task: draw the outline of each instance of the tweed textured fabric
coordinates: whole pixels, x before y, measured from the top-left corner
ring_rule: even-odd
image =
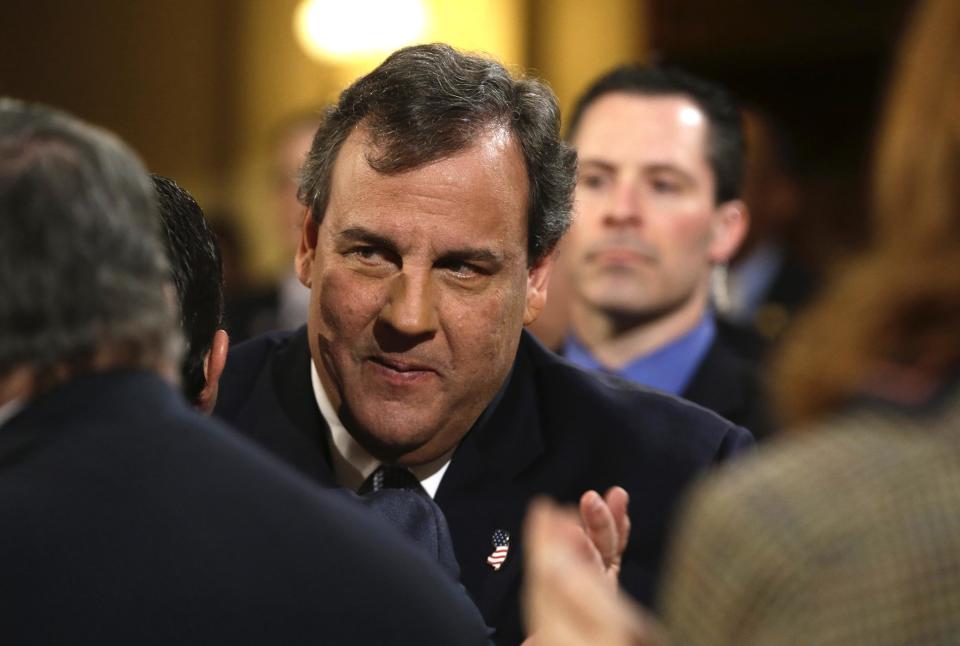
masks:
[[[960,397],[955,390],[936,410],[906,413],[873,407],[852,412],[823,428],[773,444],[702,483],[692,495],[676,536],[660,599],[662,615],[679,645],[733,644],[915,645],[960,643]]]

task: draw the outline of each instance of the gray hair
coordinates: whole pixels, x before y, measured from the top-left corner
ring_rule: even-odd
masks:
[[[125,365],[153,367],[166,360],[177,366],[182,345],[167,263],[161,241],[155,195],[151,180],[134,154],[116,136],[53,109],[0,98],[0,376],[20,366],[29,367],[43,380],[51,378],[55,370],[67,369],[71,373],[87,371],[106,351],[111,361]]]
[[[569,227],[577,157],[559,135],[559,107],[551,89],[534,79],[514,79],[503,66],[492,60],[462,53],[442,43],[403,48],[390,56],[381,65],[342,92],[337,104],[327,110],[302,170],[299,199],[320,223],[329,201],[333,166],[342,144],[356,126],[361,124],[371,132],[372,150],[368,151],[367,162],[378,172],[390,174],[411,170],[466,149],[491,126],[507,127],[522,149],[529,182],[528,217],[528,264],[536,263],[551,251]]]

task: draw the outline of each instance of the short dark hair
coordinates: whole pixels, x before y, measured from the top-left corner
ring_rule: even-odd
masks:
[[[734,97],[721,86],[672,66],[654,66],[624,65],[614,69],[597,79],[576,102],[569,124],[567,138],[571,142],[587,108],[603,95],[619,93],[653,96],[681,95],[687,97],[706,115],[708,122],[707,158],[715,177],[715,201],[720,203],[739,198],[741,192],[744,160],[744,137],[740,111]]]
[[[385,60],[380,66],[343,91],[337,104],[327,109],[303,168],[299,193],[300,202],[311,208],[314,219],[319,223],[329,202],[333,166],[341,146],[358,123],[369,129],[375,152],[368,152],[367,162],[380,173],[396,173],[411,170],[469,147],[489,126],[507,126],[522,150],[529,182],[528,217],[528,264],[533,264],[551,251],[569,227],[577,157],[559,135],[559,108],[553,92],[541,82],[531,79],[514,79],[502,65],[487,58],[464,54],[444,44],[426,44],[400,49]]]
[[[0,376],[22,366],[32,369],[41,383],[53,381],[62,368],[72,375],[96,369],[96,360],[106,354],[112,364],[156,368],[163,362],[178,363],[182,341],[177,328],[174,306],[168,297],[169,269],[160,239],[153,186],[136,156],[117,137],[51,108],[0,98],[0,346]]]
[[[187,343],[185,356],[181,364],[182,389],[189,401],[195,401],[206,384],[204,360],[211,347],[214,334],[222,326],[223,310],[223,277],[221,255],[216,239],[205,218],[202,210],[193,197],[173,180],[159,175],[151,175],[157,194],[160,217],[164,230],[166,246],[179,301],[181,324]]]

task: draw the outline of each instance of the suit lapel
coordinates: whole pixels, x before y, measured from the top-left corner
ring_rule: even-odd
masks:
[[[436,499],[449,523],[463,582],[489,622],[500,625],[502,613],[515,611],[522,569],[521,554],[521,529],[528,499],[536,493],[523,475],[544,451],[532,365],[526,351],[527,341],[524,337],[508,380],[490,407],[460,444],[442,481]],[[499,530],[510,534],[508,556],[498,571],[486,562],[494,550],[493,536]]]
[[[278,453],[325,486],[338,487],[331,467],[327,437],[328,427],[319,410],[310,380],[311,360],[306,327],[302,327],[291,336],[288,342],[277,351],[272,360],[271,377],[273,395],[282,415],[274,416],[278,423],[284,422],[286,427],[284,435],[288,436],[290,448]],[[279,429],[273,428],[270,435],[276,436]]]
[[[441,484],[440,493],[447,488],[469,487],[476,482],[487,483],[494,479],[509,482],[521,472],[543,452],[543,443],[531,367],[519,351],[517,359],[503,387],[493,401],[461,443]]]

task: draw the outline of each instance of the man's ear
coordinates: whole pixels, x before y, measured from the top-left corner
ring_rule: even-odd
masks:
[[[528,271],[525,307],[523,321],[524,325],[528,325],[536,320],[546,305],[549,280],[557,252],[554,250],[539,260],[530,267]]]
[[[299,280],[305,287],[310,288],[312,280],[312,266],[316,250],[319,226],[312,217],[312,212],[309,208],[305,210],[300,242],[295,257],[295,269]]]
[[[204,359],[204,372],[206,384],[199,394],[195,403],[196,408],[206,414],[211,413],[216,403],[220,378],[225,365],[228,349],[229,339],[225,329],[219,329],[215,332],[211,348]]]
[[[740,200],[730,200],[719,205],[714,212],[711,227],[711,237],[708,249],[708,256],[711,263],[720,264],[728,262],[734,255],[746,237],[749,225],[749,212],[745,203]]]

